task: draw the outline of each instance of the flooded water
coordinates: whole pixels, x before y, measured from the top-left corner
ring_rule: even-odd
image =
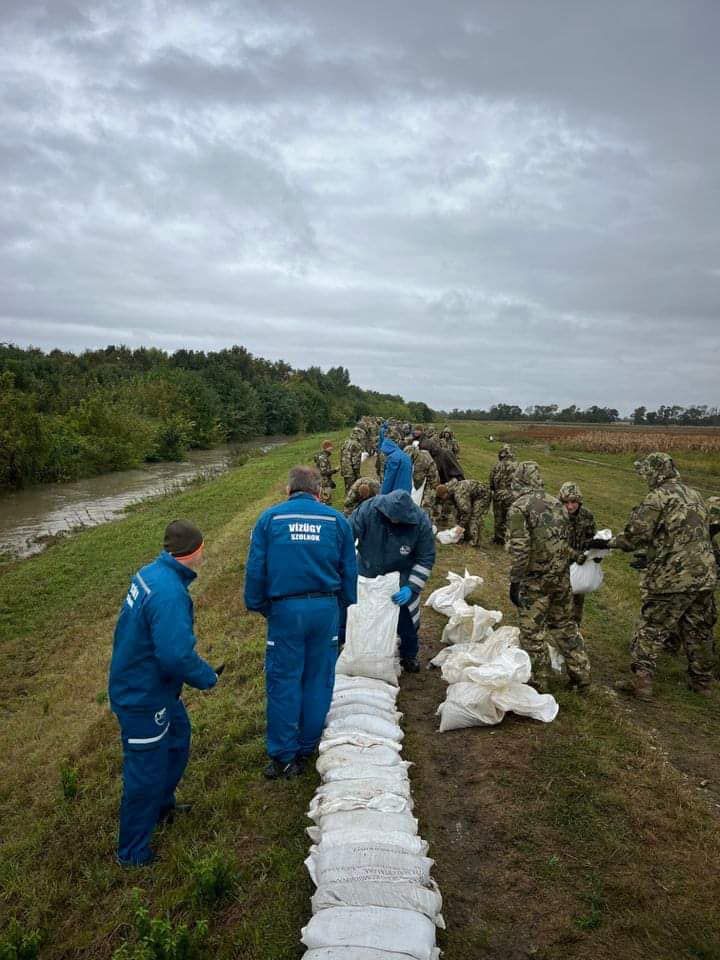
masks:
[[[285,442],[286,438],[268,438],[236,447],[189,451],[187,461],[178,463],[164,462],[144,465],[140,468],[106,474],[66,483],[51,484],[0,494],[0,556],[7,555],[25,557],[43,550],[50,537],[83,526],[93,526],[118,518],[129,505],[150,497],[174,491],[185,486],[198,476],[219,474],[228,470],[233,454],[238,450],[264,452]]]

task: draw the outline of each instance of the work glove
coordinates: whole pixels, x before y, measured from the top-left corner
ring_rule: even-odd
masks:
[[[225,667],[225,663],[223,662],[218,666],[214,668],[215,673],[218,678],[221,676],[224,671]]]
[[[633,555],[633,559],[630,561],[629,566],[639,571],[647,569],[648,563],[647,555],[643,553],[637,553]]]
[[[399,606],[404,606],[408,604],[412,598],[412,589],[407,585],[400,588],[391,598],[393,602]]]
[[[593,538],[588,544],[588,549],[608,550],[611,549],[609,541],[603,539]]]
[[[586,562],[587,558],[586,554],[584,553],[580,553],[576,558],[575,563],[580,566],[584,564]]]
[[[516,607],[520,606],[520,582],[510,582],[509,596],[511,601]]]

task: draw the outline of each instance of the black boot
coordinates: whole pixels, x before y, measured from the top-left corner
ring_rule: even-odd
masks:
[[[403,670],[408,673],[416,673],[420,672],[420,664],[417,657],[407,657],[405,658],[401,658],[400,662]]]
[[[264,777],[269,780],[286,779],[292,779],[301,775],[302,770],[296,759],[284,763],[274,758],[272,758],[264,770]]]
[[[171,824],[174,822],[176,814],[185,814],[190,812],[193,807],[193,803],[180,803],[170,807],[166,808],[160,812],[158,819],[158,824]]]

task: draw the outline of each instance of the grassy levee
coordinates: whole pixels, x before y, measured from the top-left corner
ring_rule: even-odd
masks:
[[[587,598],[583,630],[593,661],[597,686],[586,700],[566,691],[562,680],[555,687],[561,707],[557,721],[547,726],[509,716],[499,728],[478,728],[438,735],[430,709],[444,697],[445,685],[435,671],[422,677],[423,689],[405,683],[401,708],[406,710],[407,754],[418,763],[412,772],[421,827],[437,860],[437,876],[445,898],[448,931],[440,937],[449,960],[536,957],[545,959],[617,957],[629,960],[669,960],[673,958],[720,958],[720,884],[716,867],[720,853],[717,781],[717,752],[720,741],[720,698],[716,690],[710,702],[686,690],[683,659],[663,658],[659,672],[657,704],[637,705],[614,694],[610,683],[628,670],[628,643],[640,599],[638,579],[622,554],[605,562],[606,578],[603,590]],[[627,458],[604,457],[602,465],[564,460],[540,447],[517,446],[518,459],[537,459],[549,490],[555,494],[564,480],[577,480],[600,525],[619,529],[646,490],[641,480],[627,471]],[[465,546],[441,547],[433,580],[436,584],[448,569],[478,571],[487,581],[473,598],[484,606],[504,610],[506,623],[516,622],[507,594],[509,559],[500,548],[485,545],[479,553]],[[500,425],[454,423],[461,445],[461,459],[468,475],[486,477],[497,456],[498,445],[485,440]],[[430,657],[446,619],[426,610],[423,634]],[[712,482],[720,487],[720,462],[715,462]],[[434,690],[434,703],[428,703],[427,690]]]
[[[299,926],[307,917],[310,888],[301,864],[307,852],[304,812],[313,790],[312,778],[270,789],[259,776],[264,752],[263,665],[264,621],[245,612],[242,602],[243,571],[250,529],[260,510],[280,498],[289,466],[308,461],[319,445],[315,437],[276,449],[215,480],[137,508],[128,518],[72,536],[37,557],[4,567],[0,587],[0,942],[12,919],[43,932],[42,958],[108,957],[129,935],[134,887],[153,914],[192,924],[201,917],[209,921],[208,957],[289,958],[299,956]],[[114,620],[133,570],[156,555],[166,521],[181,516],[193,519],[206,533],[206,564],[194,590],[199,651],[213,661],[229,664],[220,686],[209,694],[188,691],[185,698],[194,726],[193,753],[181,796],[196,801],[192,815],[163,831],[158,844],[160,859],[152,870],[125,872],[113,863],[121,759],[116,726],[104,694]]]
[[[311,886],[302,864],[307,851],[304,812],[317,780],[313,771],[294,783],[265,784],[260,774],[264,753],[263,622],[243,611],[243,567],[250,529],[259,511],[280,496],[286,470],[318,449],[315,437],[277,449],[214,481],[139,508],[126,519],[70,537],[36,558],[0,568],[0,943],[11,918],[45,933],[40,958],[107,958],[131,936],[134,889],[154,916],[168,916],[174,924],[207,919],[210,933],[202,957],[290,960],[302,956],[298,931],[308,915]],[[584,629],[599,685],[586,701],[557,687],[560,715],[548,726],[508,716],[501,726],[438,734],[434,711],[446,693],[437,671],[403,677],[401,698],[417,810],[444,896],[448,931],[440,934],[445,960],[598,960],[609,956],[630,960],[720,960],[720,909],[717,751],[720,740],[720,697],[705,701],[685,689],[681,660],[662,660],[656,704],[637,706],[614,695],[608,685],[627,668],[627,644],[639,603],[638,579],[623,556],[607,560],[605,587],[587,600]],[[117,727],[103,697],[114,618],[133,570],[155,554],[165,523],[178,515],[194,519],[207,534],[207,562],[194,591],[201,653],[229,667],[215,692],[186,694],[194,725],[193,755],[180,798],[195,800],[193,813],[158,835],[159,860],[150,870],[127,873],[112,862],[121,771]],[[551,492],[567,479],[578,480],[601,526],[619,527],[645,490],[624,456],[603,455],[596,464],[534,446],[522,446],[519,458],[538,459]],[[431,586],[439,586],[448,570],[468,568],[486,578],[475,600],[515,620],[507,595],[508,559],[500,548],[485,545],[480,552],[464,546],[440,547]],[[456,424],[467,474],[486,478],[499,446],[485,439],[499,424]],[[423,618],[423,659],[437,649],[445,619],[426,609]],[[708,484],[720,486],[720,463],[707,468]]]

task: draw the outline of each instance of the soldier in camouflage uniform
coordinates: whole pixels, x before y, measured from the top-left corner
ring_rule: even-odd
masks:
[[[540,689],[546,687],[550,672],[549,655],[545,636],[563,654],[569,679],[572,685],[582,692],[590,686],[590,663],[582,636],[574,619],[569,567],[572,559],[568,536],[568,516],[562,504],[544,490],[538,464],[531,460],[516,466],[512,484],[512,492],[516,498],[508,511],[508,537],[506,549],[511,558],[510,597],[518,609],[521,647],[531,656],[534,683]]]
[[[442,523],[445,528],[460,525],[465,531],[463,539],[475,547],[480,547],[485,517],[490,507],[491,499],[488,487],[476,480],[466,479],[462,480],[452,479],[445,484],[439,484],[436,488],[436,524],[440,530]]]
[[[354,427],[350,436],[344,443],[341,449],[340,471],[344,481],[346,496],[355,481],[360,477],[360,472],[366,436],[360,427]]]
[[[431,518],[435,502],[435,492],[439,482],[439,476],[437,467],[430,453],[411,442],[405,449],[411,459],[413,466],[413,485],[417,490],[425,483],[421,506]]]
[[[369,477],[362,476],[355,481],[348,492],[344,502],[344,512],[347,517],[365,500],[378,495],[380,491],[380,485],[378,481]]]
[[[717,582],[716,562],[710,535],[710,517],[708,508],[698,492],[682,483],[672,458],[668,454],[656,452],[635,463],[636,469],[649,485],[649,492],[641,504],[634,508],[623,532],[611,540],[608,545],[628,552],[642,550],[646,559],[641,610],[631,643],[632,682],[617,684],[620,689],[631,689],[638,699],[647,700],[652,698],[657,656],[667,637],[677,633],[688,657],[688,680],[691,690],[708,695],[712,685],[712,637],[716,614],[713,592]]]
[[[333,468],[331,458],[333,446],[331,441],[324,441],[322,448],[314,457],[314,461],[320,475],[321,485],[319,495],[319,500],[323,503],[331,505],[332,501],[332,491],[336,486],[333,476],[338,472],[338,468]]]
[[[494,543],[501,545],[505,543],[508,510],[513,501],[512,481],[515,468],[514,455],[509,445],[503,444],[498,455],[498,463],[492,468],[489,479],[489,485],[492,499],[494,522]]]
[[[572,560],[581,565],[587,561],[585,551],[589,542],[595,537],[596,525],[594,516],[583,504],[583,498],[579,486],[572,482],[566,482],[560,487],[559,498],[564,506],[569,519],[569,538]],[[579,626],[582,620],[585,594],[573,594],[574,613],[576,622]]]
[[[453,433],[446,425],[440,432],[438,440],[440,445],[451,452],[455,457],[459,457],[460,446]]]

